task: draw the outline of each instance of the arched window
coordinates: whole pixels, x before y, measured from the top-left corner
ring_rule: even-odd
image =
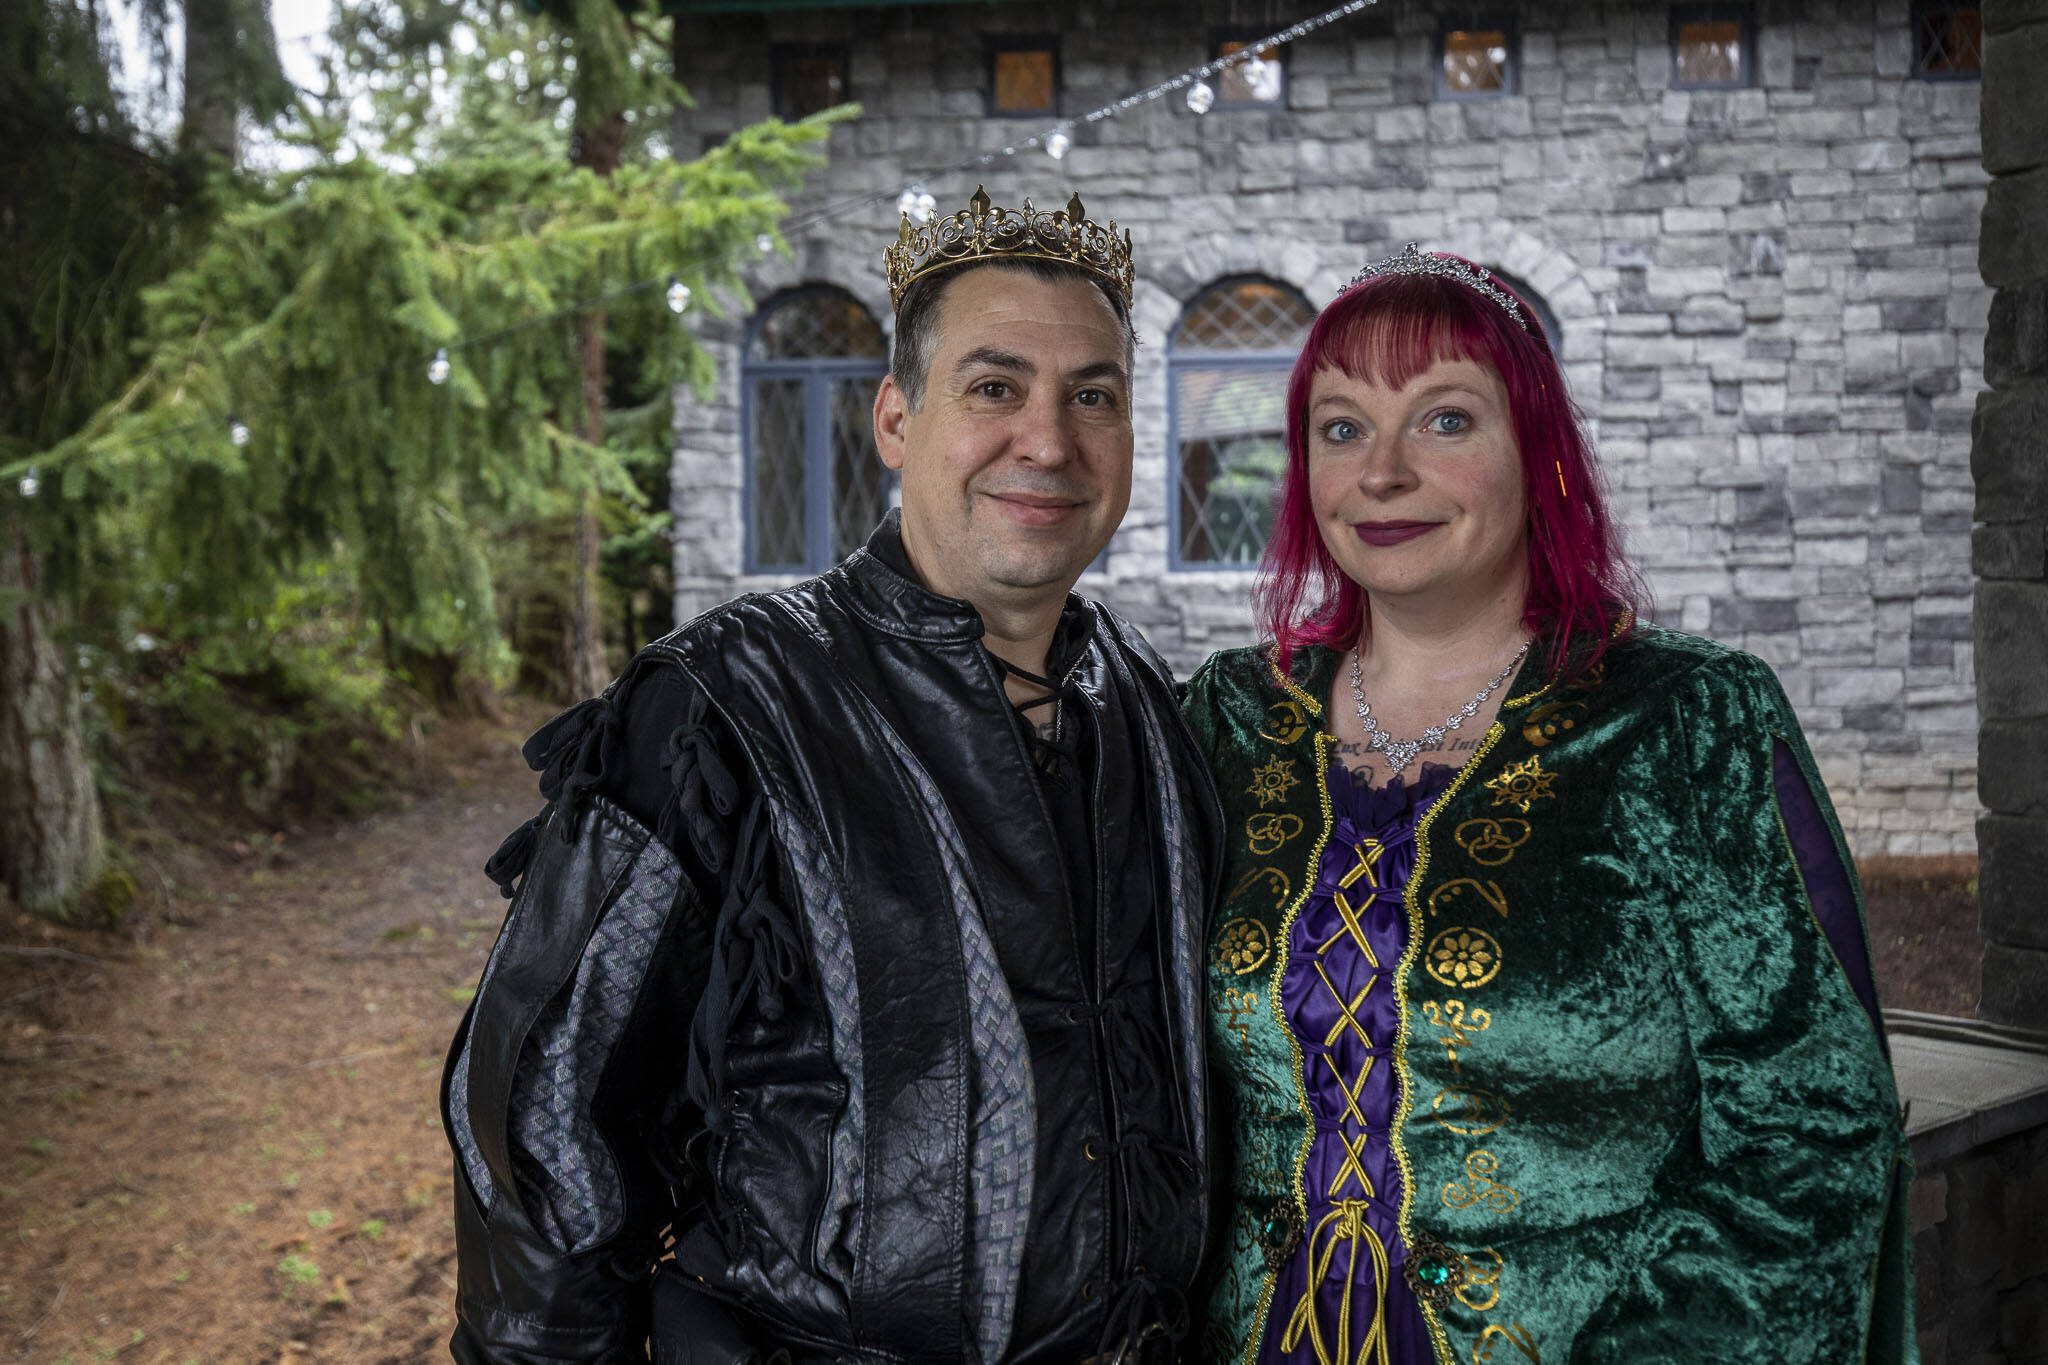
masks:
[[[1288,375],[1315,312],[1298,292],[1283,284],[1254,276],[1220,280],[1191,301],[1168,341],[1169,419],[1174,486],[1172,534],[1174,568],[1235,567],[1255,564],[1263,550],[1271,521],[1273,498],[1285,465],[1285,394]]]
[[[770,299],[753,321],[742,363],[742,426],[747,473],[746,567],[761,572],[817,571],[828,567],[862,543],[886,510],[889,479],[872,443],[871,410],[878,382],[888,369],[883,331],[859,300],[831,286],[807,286]]]
[[[1561,356],[1563,340],[1561,326],[1554,312],[1545,298],[1521,278],[1511,273],[1489,265],[1487,271],[1505,283],[1530,306],[1535,315],[1535,320],[1554,354]]]

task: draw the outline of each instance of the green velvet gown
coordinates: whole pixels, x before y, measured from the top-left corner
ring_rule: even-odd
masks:
[[[1904,1202],[1912,1172],[1882,1038],[1817,920],[1773,793],[1774,753],[1794,754],[1846,867],[1848,855],[1791,708],[1766,664],[1708,641],[1646,626],[1614,643],[1601,664],[1566,685],[1540,685],[1540,640],[1478,748],[1420,823],[1406,902],[1410,943],[1394,976],[1401,1027],[1393,1057],[1402,1093],[1391,1138],[1407,1194],[1399,1221],[1437,1358],[1447,1364],[1913,1362],[1910,1242]],[[1299,1049],[1278,1008],[1290,926],[1312,884],[1331,817],[1323,778],[1333,744],[1323,711],[1341,654],[1309,647],[1282,678],[1266,648],[1218,653],[1192,679],[1185,711],[1213,766],[1228,818],[1226,867],[1207,968],[1216,1084],[1218,1219],[1206,1293],[1205,1360],[1252,1360],[1272,1305],[1274,1272],[1300,1237],[1305,1203],[1300,1170],[1311,1139]]]

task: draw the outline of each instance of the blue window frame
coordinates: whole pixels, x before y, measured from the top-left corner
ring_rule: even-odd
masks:
[[[892,482],[875,449],[870,416],[876,389],[887,368],[885,339],[873,316],[852,295],[832,286],[807,286],[775,296],[759,312],[750,327],[741,365],[742,429],[745,468],[745,562],[752,572],[816,572],[829,567],[864,542],[888,506]]]
[[[1289,373],[1315,312],[1304,298],[1285,283],[1241,275],[1214,282],[1188,304],[1168,341],[1171,564],[1174,569],[1245,569],[1259,561],[1270,529],[1274,498],[1285,464],[1285,394]]]

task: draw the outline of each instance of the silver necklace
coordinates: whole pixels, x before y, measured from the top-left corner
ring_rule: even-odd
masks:
[[[1478,693],[1454,712],[1441,725],[1430,727],[1414,740],[1397,740],[1380,728],[1373,718],[1362,689],[1360,652],[1356,645],[1351,653],[1349,679],[1359,718],[1367,736],[1366,751],[1383,753],[1389,762],[1392,775],[1398,776],[1422,752],[1437,749],[1450,731],[1458,729],[1466,719],[1471,718],[1491,694],[1506,682],[1533,644],[1533,637],[1525,641],[1499,673]]]

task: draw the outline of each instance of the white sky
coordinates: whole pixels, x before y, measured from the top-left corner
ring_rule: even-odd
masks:
[[[172,69],[166,73],[141,43],[139,18],[132,0],[111,0],[112,21],[122,56],[122,87],[133,102],[138,120],[165,135],[175,130],[181,86],[178,65],[182,50],[182,38],[175,12],[168,40]],[[317,88],[319,80],[318,59],[328,48],[328,29],[333,15],[333,0],[269,0],[281,57],[287,76],[302,87]],[[261,156],[265,148],[251,146],[252,155]]]

